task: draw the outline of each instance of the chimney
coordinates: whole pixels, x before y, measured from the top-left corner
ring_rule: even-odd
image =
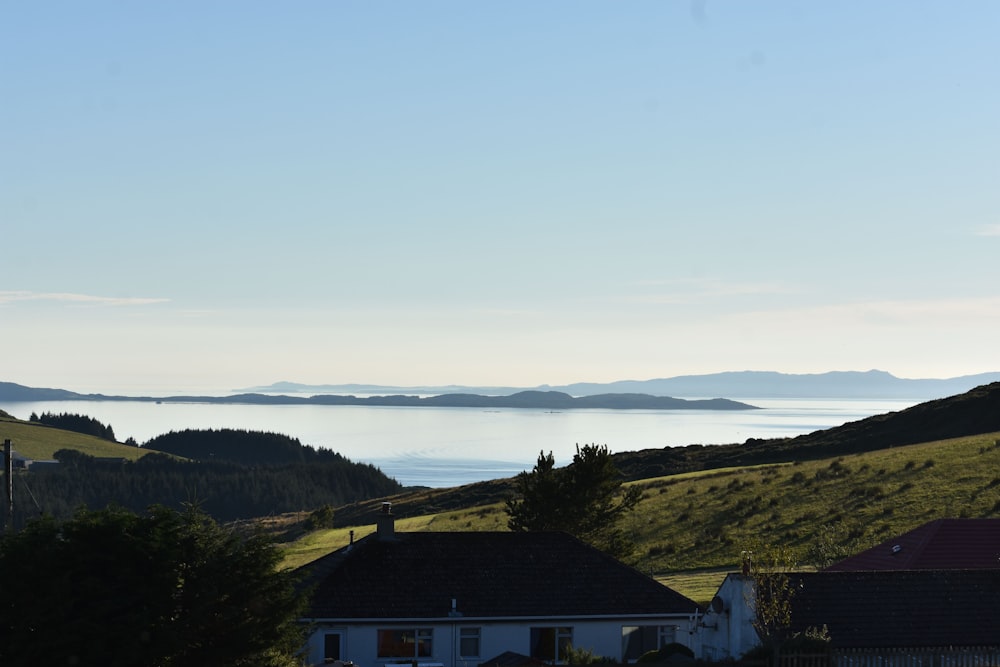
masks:
[[[395,539],[394,520],[394,516],[391,510],[391,502],[382,502],[381,511],[376,518],[377,536],[380,541],[390,541]]]

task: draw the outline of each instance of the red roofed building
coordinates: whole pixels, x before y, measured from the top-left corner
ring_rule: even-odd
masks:
[[[925,524],[915,529],[825,568],[825,571],[854,571],[976,569],[1000,569],[1000,519],[939,519]]]
[[[943,519],[933,521],[817,572],[794,572],[786,574],[790,600],[790,634],[826,627],[830,639],[831,665],[853,667],[863,664],[893,667],[934,664],[1000,665],[1000,614],[996,613],[1000,593],[1000,519]],[[737,659],[761,642],[753,625],[758,597],[754,578],[745,574],[732,574],[727,577],[699,625],[702,658],[709,660]]]

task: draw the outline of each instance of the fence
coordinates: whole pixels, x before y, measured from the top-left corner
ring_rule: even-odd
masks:
[[[778,667],[1000,667],[1000,646],[981,647],[950,647],[907,649],[836,649],[828,653],[811,654],[801,653],[782,654],[778,659]],[[743,660],[735,663],[741,667],[770,667],[774,664],[772,660],[762,659],[760,660]]]
[[[959,648],[947,647],[928,649],[842,649],[833,651],[830,660],[831,667],[1000,667],[1000,645],[990,647],[963,647]],[[813,665],[785,664],[782,659],[782,667],[816,667]]]

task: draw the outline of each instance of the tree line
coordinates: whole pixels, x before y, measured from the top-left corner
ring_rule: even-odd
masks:
[[[326,505],[338,506],[370,498],[395,494],[403,487],[371,464],[355,463],[337,453],[301,445],[297,440],[280,434],[225,430],[221,431],[184,431],[154,438],[146,444],[165,448],[169,453],[152,452],[135,461],[91,457],[75,450],[60,450],[54,454],[60,465],[30,471],[14,480],[16,521],[22,524],[26,518],[43,514],[61,518],[71,517],[79,507],[102,508],[112,504],[139,513],[155,503],[176,509],[192,503],[218,521],[230,521],[312,509]]]
[[[81,414],[61,413],[57,414],[44,411],[40,416],[33,412],[28,421],[61,429],[94,436],[111,441],[117,441],[111,424],[106,425],[94,418]]]

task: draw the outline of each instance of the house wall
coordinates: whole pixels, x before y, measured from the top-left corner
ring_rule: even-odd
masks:
[[[753,581],[750,577],[739,574],[729,574],[719,589],[715,597],[721,602],[721,608],[717,611],[710,604],[708,610],[698,624],[699,650],[696,655],[703,659],[712,661],[738,658],[759,644],[759,638],[753,626],[754,614],[751,602],[754,598],[754,590]]]
[[[361,667],[376,667],[395,662],[409,663],[405,658],[380,658],[377,654],[377,630],[384,628],[433,628],[432,656],[418,659],[419,664],[438,664],[447,667],[472,667],[507,651],[531,655],[531,627],[569,627],[573,628],[572,645],[618,661],[622,659],[622,626],[638,625],[643,626],[656,625],[677,626],[675,640],[697,652],[698,633],[692,633],[691,619],[686,616],[666,616],[657,618],[602,620],[554,619],[509,622],[503,621],[481,621],[463,618],[433,621],[369,623],[352,625],[333,623],[316,623],[308,642],[308,665],[323,664],[325,634],[340,633],[341,660],[354,662]],[[480,627],[480,656],[463,658],[459,654],[460,630],[464,627]]]

